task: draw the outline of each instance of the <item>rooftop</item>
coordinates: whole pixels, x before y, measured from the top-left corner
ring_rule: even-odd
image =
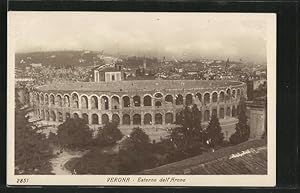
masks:
[[[187,89],[192,89],[196,88],[199,89],[204,88],[202,89],[208,88],[221,87],[236,86],[244,84],[244,83],[238,81],[210,80],[132,80],[128,81],[106,82],[76,82],[62,83],[58,83],[36,87],[37,90],[44,91],[67,91],[65,92],[72,91],[70,92],[77,91],[87,91],[85,92],[92,91],[122,92],[137,91],[149,91],[165,89],[175,90],[182,89],[180,90]]]
[[[254,140],[245,142],[241,144],[220,149],[214,152],[204,153],[200,155],[180,161],[172,163],[155,168],[146,170],[141,172],[140,174],[145,174],[149,175],[154,174],[158,175],[179,174],[177,175],[184,174],[207,175],[220,175],[243,174],[267,174],[267,149],[266,140],[262,139],[263,140]]]

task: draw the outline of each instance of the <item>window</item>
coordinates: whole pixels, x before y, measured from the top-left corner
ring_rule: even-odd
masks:
[[[115,81],[115,75],[112,75],[112,81]]]

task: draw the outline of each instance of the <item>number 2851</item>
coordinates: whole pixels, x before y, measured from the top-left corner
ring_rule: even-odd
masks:
[[[30,182],[29,181],[29,179],[27,178],[19,178],[21,179],[17,179],[17,183],[21,184],[26,183]]]

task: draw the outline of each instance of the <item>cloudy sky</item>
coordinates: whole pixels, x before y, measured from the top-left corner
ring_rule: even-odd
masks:
[[[240,59],[248,61],[265,62],[266,58],[266,24],[265,15],[243,14],[222,14],[186,13],[140,13],[78,12],[59,12],[11,12],[9,16],[9,25],[10,35],[15,42],[15,46],[16,52],[46,51],[55,50],[94,50],[98,51],[102,50],[106,53],[114,54],[145,55],[173,58],[198,58],[202,57],[209,58],[217,58],[224,59],[228,58],[237,60]]]

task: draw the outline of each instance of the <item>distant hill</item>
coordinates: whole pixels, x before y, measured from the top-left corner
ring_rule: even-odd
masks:
[[[23,67],[28,66],[33,63],[40,63],[44,66],[50,66],[48,65],[60,67],[82,66],[101,65],[102,60],[101,60],[99,56],[100,52],[86,51],[50,51],[48,52],[42,52],[20,53],[16,53],[15,58],[16,66],[19,67]]]

